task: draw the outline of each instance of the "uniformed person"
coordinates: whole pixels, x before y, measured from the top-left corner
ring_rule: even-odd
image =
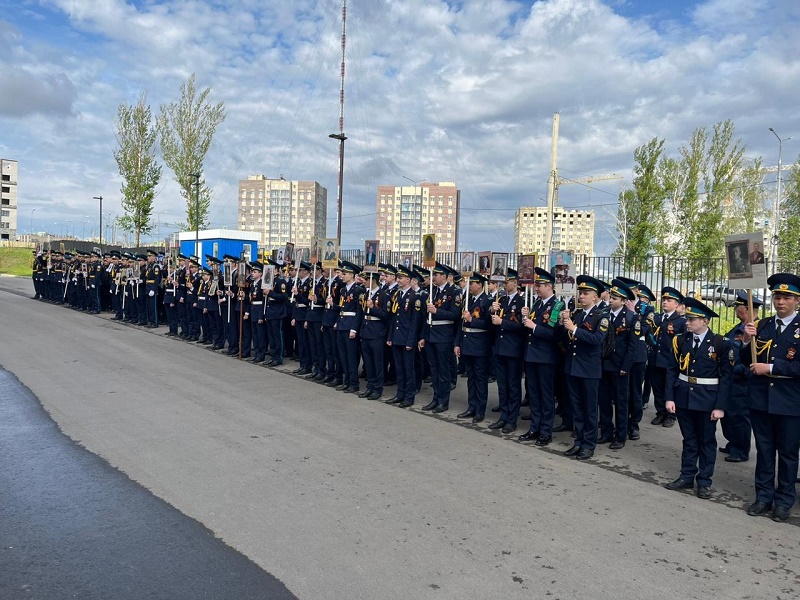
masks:
[[[752,516],[764,515],[772,508],[772,520],[779,522],[786,521],[796,500],[796,485],[798,470],[798,453],[800,449],[800,364],[800,316],[796,313],[800,302],[800,277],[787,273],[777,273],[768,278],[767,282],[771,293],[775,316],[746,324],[740,356],[741,362],[751,370],[748,385],[748,403],[757,452],[755,479],[756,500],[746,511]],[[752,361],[750,343],[755,343],[756,361]]]
[[[146,315],[147,327],[152,328],[158,327],[158,293],[162,283],[162,266],[156,263],[156,258],[158,254],[155,250],[147,249],[147,263],[145,275],[146,311]]]
[[[655,315],[650,324],[653,329],[653,351],[650,358],[650,368],[649,373],[655,408],[657,413],[651,422],[652,425],[661,425],[665,427],[672,427],[675,422],[675,417],[667,411],[665,406],[666,370],[673,352],[672,343],[675,336],[681,334],[685,329],[685,318],[678,313],[678,306],[683,303],[684,297],[677,289],[667,286],[662,289],[661,296],[662,313]]]
[[[560,312],[560,330],[566,344],[566,354],[564,370],[566,376],[570,398],[575,437],[574,444],[564,453],[568,456],[573,456],[579,460],[585,460],[592,457],[596,446],[598,423],[598,390],[602,372],[601,348],[609,327],[608,315],[599,307],[599,297],[604,288],[603,283],[595,278],[581,274],[577,279],[578,298],[576,303],[580,308],[573,313],[567,310]]]
[[[345,393],[357,393],[359,389],[358,368],[359,359],[358,350],[358,333],[363,316],[362,297],[365,292],[363,287],[355,282],[355,277],[362,270],[356,265],[347,261],[342,261],[342,274],[343,284],[339,301],[340,311],[336,326],[337,334],[338,352],[343,368],[343,381],[336,389]]]
[[[341,296],[342,278],[341,269],[337,268],[333,271],[326,284],[324,296],[325,307],[322,318],[322,325],[323,341],[325,346],[326,368],[326,377],[320,382],[327,386],[335,388],[342,384],[343,376],[342,362],[339,357],[337,333],[335,327],[339,317],[340,307],[339,301]]]
[[[524,362],[527,394],[530,402],[531,420],[529,431],[518,437],[520,441],[534,440],[536,446],[546,446],[551,444],[555,412],[555,373],[558,357],[556,327],[560,311],[564,309],[564,303],[554,296],[555,276],[550,272],[536,266],[534,276],[537,298],[530,309],[523,306],[523,324],[528,331],[525,341]]]
[[[165,271],[164,284],[165,286],[163,300],[168,328],[167,336],[173,337],[178,335],[178,327],[179,323],[178,316],[178,286],[175,265]]]
[[[318,262],[312,270],[311,287],[308,297],[309,306],[306,312],[306,327],[312,360],[312,372],[306,376],[315,381],[323,381],[326,376],[326,362],[322,328],[322,320],[324,308],[324,298],[326,281],[321,263]]]
[[[725,416],[721,420],[722,432],[727,441],[726,446],[718,448],[721,453],[726,454],[725,462],[748,462],[751,445],[752,431],[747,403],[747,379],[750,371],[741,361],[739,356],[746,323],[755,321],[755,314],[750,313],[748,306],[748,298],[746,293],[740,290],[734,303],[735,313],[740,322],[729,331],[726,335],[734,346],[736,359],[733,374],[733,382],[731,395],[725,411]],[[752,297],[753,312],[756,313],[763,304],[758,298]]]
[[[618,450],[623,448],[626,442],[629,429],[628,421],[629,411],[629,376],[634,360],[638,335],[635,330],[636,316],[626,303],[635,303],[636,297],[632,290],[620,279],[614,279],[608,290],[609,335],[614,335],[613,353],[603,358],[603,374],[600,385],[599,398],[599,416],[601,437],[597,440],[597,444],[610,443],[610,450]]]
[[[397,266],[397,271],[398,290],[391,296],[390,305],[391,318],[387,343],[394,355],[395,366],[397,370],[397,392],[395,396],[387,400],[387,404],[396,404],[400,407],[405,408],[412,406],[415,401],[416,389],[414,366],[414,356],[419,340],[420,320],[424,318],[423,303],[411,287],[412,271],[402,264]]]
[[[270,360],[265,364],[269,367],[282,365],[284,357],[283,336],[283,323],[288,311],[289,301],[288,284],[277,269],[280,265],[268,258],[269,263],[276,267],[276,272],[272,287],[265,292],[266,312],[266,320],[268,333],[267,338],[269,345]]]
[[[306,325],[306,315],[309,304],[309,295],[312,291],[313,283],[310,277],[311,265],[305,261],[301,261],[292,291],[293,305],[292,319],[291,323],[294,328],[295,334],[297,355],[299,362],[299,367],[292,373],[301,376],[312,374],[313,360],[310,338]]]
[[[499,429],[506,434],[516,431],[522,397],[521,384],[523,368],[523,351],[526,331],[522,322],[523,318],[522,309],[524,305],[524,299],[517,289],[518,275],[516,270],[509,268],[507,271],[505,285],[506,295],[492,303],[491,320],[495,334],[493,352],[496,362],[496,375],[500,412],[498,420],[489,425],[489,429]]]
[[[378,277],[373,276],[367,281],[371,284],[364,297],[364,315],[360,331],[361,347],[367,382],[365,391],[359,394],[359,397],[371,400],[377,400],[382,397],[384,388],[384,349],[386,345],[389,322],[391,318],[390,307],[388,303],[389,294],[379,286]]]
[[[634,359],[629,376],[629,400],[628,439],[635,440],[640,439],[640,425],[643,415],[644,402],[643,396],[648,355],[648,345],[646,341],[651,334],[649,315],[654,312],[650,303],[655,299],[648,287],[640,282],[632,279],[620,277],[619,279],[628,285],[638,298],[633,310],[635,316],[633,341],[635,348]]]
[[[265,315],[265,300],[264,291],[262,288],[262,280],[263,266],[259,261],[255,261],[250,264],[252,279],[249,284],[249,312],[245,312],[245,317],[250,323],[254,355],[251,361],[255,363],[265,362],[267,350],[267,331]]]
[[[429,298],[426,307],[429,316],[424,327],[424,342],[425,354],[430,365],[433,391],[433,399],[422,409],[438,413],[448,411],[451,388],[451,359],[454,338],[453,323],[461,316],[462,294],[446,281],[450,272],[449,267],[437,262],[432,272],[433,284],[433,296]]]
[[[722,418],[730,395],[735,357],[734,348],[729,339],[712,333],[708,328],[709,319],[719,316],[710,308],[696,298],[686,297],[684,301],[686,321],[686,332],[673,337],[673,352],[668,363],[665,392],[665,407],[668,413],[676,415],[683,438],[681,460],[681,469],[679,477],[665,486],[672,491],[697,486],[696,495],[702,499],[711,498],[711,488],[716,456],[716,422]]]
[[[461,303],[463,308],[458,333],[455,341],[454,354],[463,366],[467,381],[468,403],[467,410],[456,416],[462,419],[471,418],[474,424],[484,421],[488,398],[488,385],[489,363],[492,352],[490,336],[491,322],[489,297],[483,292],[486,278],[474,271],[468,280],[467,299]]]

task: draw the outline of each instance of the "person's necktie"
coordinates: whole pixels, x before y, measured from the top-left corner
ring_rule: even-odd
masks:
[[[782,331],[783,327],[783,323],[781,319],[776,318],[776,337],[780,335]]]

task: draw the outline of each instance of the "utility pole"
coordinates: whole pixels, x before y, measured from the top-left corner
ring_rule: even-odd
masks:
[[[200,224],[199,215],[199,190],[201,173],[193,173],[189,175],[195,178],[194,187],[195,185],[195,229],[196,235],[195,246],[195,250],[194,254],[200,258],[202,263],[202,257],[200,257],[199,244],[199,228]]]
[[[93,199],[99,200],[99,210],[100,214],[99,219],[99,242],[101,254],[103,251],[103,234],[102,229],[103,225],[102,216],[103,218],[102,208],[103,196],[93,197]]]
[[[343,186],[344,152],[344,143],[347,138],[344,132],[344,110],[345,88],[345,61],[347,0],[343,0],[342,7],[341,59],[340,84],[340,101],[339,124],[339,132],[335,134],[330,134],[329,138],[335,139],[339,140],[339,160],[337,210],[337,238],[341,246],[342,240],[341,228],[342,224]]]
[[[557,171],[557,162],[559,127],[560,114],[556,111],[553,116],[550,169],[548,180],[547,199],[547,215],[548,223],[546,229],[545,252],[547,256],[552,249],[553,227],[555,216],[555,192],[558,174]]]

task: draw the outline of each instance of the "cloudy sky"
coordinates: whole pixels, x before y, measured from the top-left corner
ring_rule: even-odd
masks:
[[[375,233],[375,190],[379,184],[408,184],[404,178],[456,182],[462,190],[461,249],[513,250],[513,216],[518,206],[544,203],[549,164],[552,114],[560,111],[559,173],[566,178],[619,172],[626,180],[561,187],[561,205],[597,211],[596,252],[601,255],[613,250],[613,216],[620,186],[630,183],[633,148],[658,135],[674,154],[694,128],[732,118],[750,157],[764,156],[766,164],[777,164],[778,143],[768,127],[793,140],[784,144],[784,161],[794,161],[800,151],[800,61],[797,38],[800,22],[800,3],[795,0],[547,0],[352,0],[348,1],[344,247],[355,247]],[[201,86],[211,86],[213,99],[225,101],[228,118],[219,129],[205,164],[205,176],[213,191],[211,220],[218,227],[235,225],[237,182],[251,174],[317,180],[329,190],[328,232],[334,234],[338,144],[327,136],[338,130],[341,1],[329,0],[0,0],[0,156],[20,161],[19,232],[34,230],[89,232],[99,209],[92,196],[103,195],[106,215],[120,215],[118,174],[114,158],[114,120],[119,103],[133,103],[144,89],[153,108],[177,97],[180,84],[194,71]],[[184,205],[167,167],[155,206],[163,237],[184,215]]]

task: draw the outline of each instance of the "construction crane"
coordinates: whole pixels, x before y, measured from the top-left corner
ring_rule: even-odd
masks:
[[[557,164],[557,154],[560,116],[557,111],[553,117],[551,156],[550,174],[548,180],[547,211],[549,225],[546,229],[546,238],[545,247],[548,251],[553,250],[552,243],[555,209],[558,203],[558,188],[564,184],[586,184],[598,181],[617,180],[624,178],[617,174],[611,174],[578,178],[563,178],[558,175]]]

